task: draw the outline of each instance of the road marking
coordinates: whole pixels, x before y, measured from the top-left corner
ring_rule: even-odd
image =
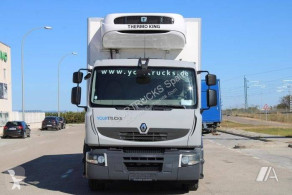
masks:
[[[73,169],[70,169],[60,177],[63,179],[69,176],[69,174],[73,172]]]

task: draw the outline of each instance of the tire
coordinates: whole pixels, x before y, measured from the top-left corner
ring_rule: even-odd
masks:
[[[99,190],[101,191],[105,189],[105,183],[101,181],[92,179],[89,179],[88,182],[90,190],[95,191]]]
[[[26,136],[29,137],[30,137],[30,133]]]
[[[183,186],[182,186],[184,190],[188,192],[191,191],[196,191],[198,188],[198,184],[199,184],[198,180],[194,180],[196,181],[191,181],[183,184]]]

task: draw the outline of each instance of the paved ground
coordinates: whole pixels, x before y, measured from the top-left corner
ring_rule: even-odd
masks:
[[[81,175],[81,169],[82,149],[84,133],[84,125],[68,125],[67,130],[55,131],[45,131],[33,130],[32,137],[25,139],[0,139],[0,194],[91,194],[86,181]],[[216,136],[210,134],[204,136],[205,159],[206,161],[204,168],[205,178],[200,181],[198,192],[190,192],[190,194],[291,194],[292,188],[292,149],[280,144],[273,142],[264,142],[221,133]],[[161,184],[153,183],[125,183],[115,182],[107,186],[107,191],[98,194],[184,194],[185,192],[168,183]],[[272,167],[271,171],[269,176],[273,176],[275,171],[278,180],[269,178],[263,182],[257,182],[256,179],[260,171],[261,167]],[[16,173],[15,179],[22,179],[20,190],[16,189],[12,190],[13,184],[12,178],[6,170],[14,170]],[[245,146],[245,149],[233,149],[234,145],[239,145]]]

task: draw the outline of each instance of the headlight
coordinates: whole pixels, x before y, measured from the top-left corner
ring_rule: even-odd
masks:
[[[179,167],[182,167],[194,165],[199,163],[200,161],[200,154],[181,154],[180,157]]]
[[[105,153],[103,154],[94,154],[96,153],[87,152],[86,155],[86,162],[94,164],[103,166],[107,166],[107,159],[106,159],[107,157]]]
[[[182,164],[187,165],[189,162],[189,157],[187,156],[182,156],[181,161]]]
[[[98,156],[98,159],[97,160],[99,164],[103,164],[105,161],[105,160],[104,156]]]

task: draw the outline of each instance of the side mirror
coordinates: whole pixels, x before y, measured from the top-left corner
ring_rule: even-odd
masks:
[[[148,69],[138,69],[137,72],[136,82],[140,84],[148,84],[150,81],[150,77],[147,75],[152,71]]]
[[[216,76],[216,75],[211,74],[207,74],[205,77],[206,83],[209,87],[210,86],[216,85],[216,79],[217,81]]]
[[[79,105],[81,101],[81,87],[77,86],[78,87],[74,87],[72,88],[71,97],[71,103],[77,105]]]
[[[208,89],[207,92],[207,106],[210,107],[217,106],[217,95],[216,90]]]
[[[78,84],[82,82],[83,77],[83,73],[81,72],[74,72],[73,75],[73,83],[77,83]]]
[[[148,69],[138,69],[136,75],[137,73],[137,77],[148,77],[148,74],[152,71]]]
[[[91,73],[88,73],[84,78],[84,80],[88,80],[91,76]]]

